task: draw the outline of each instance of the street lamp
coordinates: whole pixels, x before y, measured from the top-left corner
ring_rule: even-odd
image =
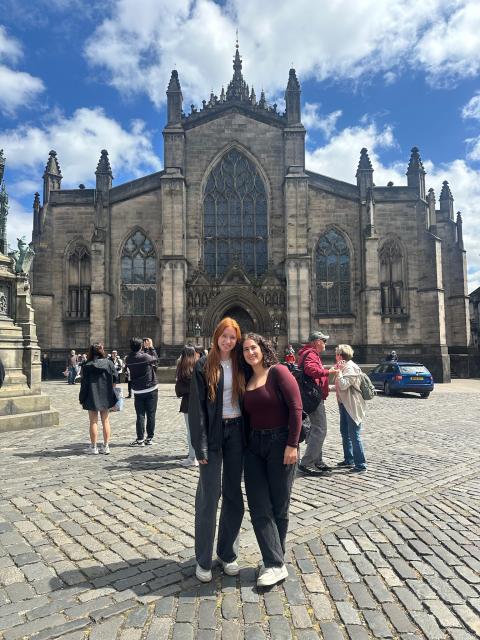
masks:
[[[274,344],[275,350],[277,350],[278,344],[278,339],[280,332],[280,325],[278,321],[279,320],[275,320],[273,324],[274,340]]]
[[[199,339],[201,335],[201,327],[197,320],[194,328],[194,332],[196,340],[196,344],[198,345],[199,343]]]

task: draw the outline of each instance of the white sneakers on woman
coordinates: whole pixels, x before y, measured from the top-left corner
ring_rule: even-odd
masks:
[[[257,580],[257,587],[265,587],[272,586],[283,580],[288,577],[288,571],[285,565],[280,566],[282,567],[275,567],[261,568],[260,573]]]
[[[235,576],[239,574],[240,570],[239,566],[237,561],[225,562],[217,556],[217,561],[222,568],[224,573],[229,576]],[[195,574],[198,580],[205,583],[212,581],[212,571],[203,569],[197,562]]]
[[[195,573],[198,580],[203,583],[207,583],[211,581],[212,579],[212,574],[211,570],[207,570],[203,569],[197,562],[196,568],[196,572]]]
[[[190,467],[194,467],[199,466],[199,464],[196,458],[192,458],[188,457],[179,462],[180,466]]]

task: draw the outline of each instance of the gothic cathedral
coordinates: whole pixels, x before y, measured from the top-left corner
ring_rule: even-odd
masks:
[[[131,335],[151,336],[165,363],[172,363],[185,341],[202,342],[207,348],[216,323],[226,314],[235,317],[243,329],[277,337],[279,347],[304,342],[313,327],[330,334],[332,343],[352,343],[358,362],[375,363],[394,347],[402,358],[424,361],[438,381],[449,381],[451,356],[465,352],[469,341],[469,316],[461,215],[454,215],[452,192],[444,181],[437,210],[433,189],[426,191],[425,172],[417,147],[412,148],[405,186],[376,186],[367,149],[361,149],[355,185],[311,172],[305,166],[305,130],[301,122],[300,87],[294,68],[289,71],[285,114],[267,104],[263,91],[258,99],[242,77],[242,64],[237,45],[233,77],[226,91],[184,114],[179,74],[173,70],[167,91],[168,121],[164,129],[164,170],[115,187],[107,151],[103,149],[96,171],[96,188],[61,189],[62,174],[55,150],[50,152],[44,175],[43,204],[35,194],[33,290],[40,345],[53,361],[63,361],[68,348],[84,351],[92,341],[103,341],[107,348],[126,352]]]

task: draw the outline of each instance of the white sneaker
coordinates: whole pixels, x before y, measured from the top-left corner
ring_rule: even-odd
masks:
[[[189,467],[198,466],[199,464],[196,458],[191,458],[187,457],[179,462],[180,465],[185,467]]]
[[[197,562],[196,569],[196,571],[195,571],[197,579],[201,582],[206,583],[210,582],[212,579],[212,574],[211,570],[207,570],[203,569]]]
[[[107,443],[103,445],[102,453],[105,455],[109,455],[110,453],[109,444]]]
[[[221,558],[217,556],[217,560],[222,568],[224,573],[229,576],[235,576],[239,574],[240,570],[239,566],[236,560],[229,562],[224,562]]]
[[[99,454],[99,451],[96,444],[94,445],[90,445],[89,450],[88,450],[90,454],[97,455]]]
[[[265,568],[260,574],[257,580],[257,586],[261,587],[265,587],[272,586],[283,580],[288,577],[288,571],[285,565],[280,566],[282,567],[271,567]]]

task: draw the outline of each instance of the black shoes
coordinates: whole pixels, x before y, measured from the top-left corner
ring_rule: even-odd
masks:
[[[145,445],[148,446],[152,445],[153,443],[153,438],[149,438],[148,436],[145,440]]]
[[[360,468],[354,467],[349,470],[350,473],[364,473],[368,470],[365,468]]]
[[[321,464],[315,464],[315,468],[321,471],[325,474],[329,474],[332,470],[332,468],[324,463],[319,463]]]
[[[298,468],[303,474],[311,476],[316,476],[318,477],[324,475],[323,471],[318,469],[315,467],[307,466],[299,464]]]
[[[353,463],[349,463],[344,460],[340,462],[335,466],[340,467],[350,468],[354,467],[354,465]]]

